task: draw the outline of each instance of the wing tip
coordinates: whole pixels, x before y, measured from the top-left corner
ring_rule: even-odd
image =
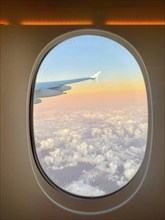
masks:
[[[97,80],[99,75],[100,75],[101,71],[98,71],[98,72],[92,75],[91,78],[93,80]]]

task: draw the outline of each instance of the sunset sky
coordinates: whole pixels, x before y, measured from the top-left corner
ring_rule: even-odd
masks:
[[[60,43],[51,50],[44,59],[40,66],[37,76],[36,82],[42,82],[63,80],[80,78],[92,76],[95,72],[101,71],[98,82],[92,81],[92,80],[71,84],[72,90],[67,91],[67,95],[63,95],[44,99],[43,103],[59,105],[63,106],[65,102],[73,106],[73,103],[81,105],[84,100],[86,104],[91,104],[95,102],[103,103],[107,100],[117,104],[124,101],[129,102],[139,101],[146,102],[146,92],[144,80],[138,63],[130,52],[120,44],[108,38],[92,35],[84,35],[82,36],[73,37]]]

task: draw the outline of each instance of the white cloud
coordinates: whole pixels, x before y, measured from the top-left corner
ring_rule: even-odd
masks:
[[[86,183],[85,184],[83,180],[78,180],[80,181],[74,181],[65,187],[64,188],[65,190],[70,192],[71,193],[82,196],[101,196],[107,194],[102,190],[98,188],[100,187],[94,187]]]
[[[49,166],[53,164],[54,162],[54,158],[50,156],[45,156],[44,160],[47,165]]]
[[[40,149],[44,149],[44,150],[53,148],[54,146],[54,139],[53,138],[49,138],[45,140],[42,140],[40,143]]]
[[[126,180],[122,175],[121,177],[118,181],[117,179],[117,184],[119,187],[120,188],[124,186],[128,181],[129,180]]]
[[[134,161],[130,159],[128,160],[124,163],[124,169],[128,169],[133,166],[134,162]]]
[[[110,174],[115,174],[117,170],[118,166],[118,165],[113,162],[112,161],[109,165],[110,170]]]
[[[94,158],[94,163],[97,164],[98,164],[102,163],[105,159],[105,157],[103,155],[99,154]]]
[[[131,180],[134,175],[135,175],[137,170],[135,169],[137,168],[132,168],[134,167],[130,168],[129,168],[124,171],[124,173],[125,177],[129,180]]]
[[[92,128],[91,131],[92,136],[94,137],[101,134],[101,130],[100,129],[96,127],[97,128]]]
[[[62,136],[66,136],[69,135],[70,129],[65,128],[60,130],[59,129],[58,134]]]
[[[124,174],[127,179],[127,180],[131,180],[132,178],[136,173],[139,167],[139,164],[136,164],[138,163],[132,160],[127,160],[124,165],[124,170],[125,168],[124,173]]]
[[[38,156],[42,166],[44,166],[45,172],[52,170],[49,174],[51,179],[61,178],[64,174],[63,170],[67,169],[74,170],[72,174],[73,177],[72,182],[68,182],[65,189],[73,193],[81,195],[87,194],[87,196],[94,196],[100,194],[105,194],[111,192],[111,185],[109,185],[109,191],[101,188],[104,183],[105,178],[110,181],[115,182],[118,188],[113,188],[116,190],[125,185],[136,173],[143,159],[145,151],[147,135],[147,117],[145,109],[139,109],[135,108],[128,108],[117,110],[80,111],[70,112],[62,112],[56,111],[35,113],[34,118],[34,127],[37,152],[41,152]],[[94,180],[98,181],[99,185],[92,185]],[[62,172],[56,177],[56,171]],[[79,173],[79,179],[77,176],[74,172]],[[104,178],[100,178],[101,174],[104,174]],[[83,172],[81,166],[85,167]]]
[[[134,153],[134,155],[138,155],[137,156],[142,153],[143,153],[142,149],[132,146],[130,146],[129,149],[130,152]]]

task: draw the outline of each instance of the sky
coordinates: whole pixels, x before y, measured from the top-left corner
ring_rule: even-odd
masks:
[[[101,83],[105,83],[109,82],[114,83],[123,81],[127,83],[131,80],[140,82],[143,78],[141,71],[137,62],[129,51],[120,44],[110,39],[104,37],[91,35],[85,35],[81,36],[73,37],[69,39],[64,41],[53,48],[47,55],[44,59],[40,66],[37,77],[37,81],[52,81],[59,80],[76,78],[87,77],[92,75],[98,71],[102,71],[99,81]]]
[[[102,71],[97,82],[92,80],[71,84],[72,89],[67,92],[67,96],[63,95],[48,99],[51,106],[55,101],[58,106],[65,102],[67,103],[69,98],[70,103],[79,103],[79,99],[84,100],[90,104],[92,102],[100,102],[108,99],[112,101],[116,100],[116,104],[120,100],[130,101],[133,100],[146,102],[146,90],[142,72],[137,62],[131,53],[124,47],[116,41],[101,36],[89,35],[83,35],[70,38],[55,46],[46,56],[40,66],[38,72],[36,82],[45,82],[88,77],[92,76],[95,72]]]

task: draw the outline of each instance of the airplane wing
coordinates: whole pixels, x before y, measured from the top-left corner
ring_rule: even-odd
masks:
[[[38,90],[49,89],[53,89],[61,87],[64,85],[72,84],[75,83],[88,80],[97,80],[99,75],[102,72],[100,71],[96,73],[90,77],[82,78],[73,79],[65,80],[58,81],[44,82],[40,82],[36,83],[35,90],[35,91]]]
[[[100,71],[89,77],[73,79],[63,80],[59,81],[43,82],[39,82],[35,84],[35,90],[33,103],[36,104],[41,103],[41,99],[39,98],[47,97],[58,96],[66,93],[65,91],[72,89],[70,88],[72,87],[67,85],[71,84],[88,80],[97,80],[99,75],[102,72]]]

